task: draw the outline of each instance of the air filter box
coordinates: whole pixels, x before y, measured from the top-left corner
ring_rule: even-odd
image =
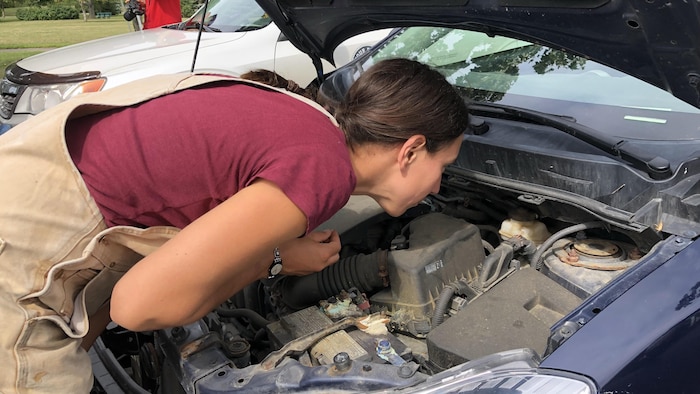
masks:
[[[388,264],[390,287],[372,296],[370,300],[374,308],[384,308],[391,312],[401,311],[415,321],[425,321],[426,327],[429,331],[429,320],[432,316],[438,296],[446,284],[462,279],[470,281],[477,276],[477,267],[484,261],[484,250],[478,228],[470,223],[439,213],[430,213],[413,220],[408,226],[408,249],[389,251]]]

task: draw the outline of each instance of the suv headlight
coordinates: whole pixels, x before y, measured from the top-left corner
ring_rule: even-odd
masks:
[[[405,391],[412,394],[453,393],[467,394],[472,393],[527,394],[556,393],[579,394],[591,394],[597,392],[595,385],[591,380],[583,376],[560,371],[539,369],[539,358],[531,349],[519,349],[493,354],[452,368],[430,377],[426,382]]]
[[[101,90],[104,86],[106,82],[106,78],[99,78],[86,81],[61,84],[39,85],[31,85],[27,87],[20,97],[14,111],[16,113],[27,113],[35,115],[64,101],[83,93],[94,92]]]

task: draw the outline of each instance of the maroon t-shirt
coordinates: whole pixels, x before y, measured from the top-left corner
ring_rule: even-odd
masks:
[[[129,225],[142,227],[168,225],[182,228],[260,177],[276,184],[306,214],[308,230],[312,230],[331,216],[347,202],[356,182],[342,132],[322,113],[305,103],[281,93],[237,83],[224,82],[174,93],[130,107],[100,113],[68,121],[66,128],[66,138],[70,153],[103,215],[108,226]]]

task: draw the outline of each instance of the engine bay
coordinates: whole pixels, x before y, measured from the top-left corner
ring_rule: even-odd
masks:
[[[138,385],[138,390],[165,393],[262,392],[285,391],[352,392],[407,387],[461,363],[506,350],[528,348],[543,359],[565,339],[553,329],[586,299],[641,261],[662,235],[648,229],[641,232],[596,219],[591,213],[566,202],[534,199],[521,193],[466,183],[446,175],[439,195],[432,195],[397,219],[384,214],[372,200],[358,200],[324,226],[339,229],[342,245],[341,260],[321,272],[303,277],[279,277],[252,284],[195,324],[152,332],[133,333],[112,325],[96,346],[107,367],[118,368]]]

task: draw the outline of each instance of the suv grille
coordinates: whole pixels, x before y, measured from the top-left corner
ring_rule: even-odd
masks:
[[[0,83],[0,118],[8,119],[12,116],[17,102],[26,86],[13,83],[6,79],[3,79]]]

